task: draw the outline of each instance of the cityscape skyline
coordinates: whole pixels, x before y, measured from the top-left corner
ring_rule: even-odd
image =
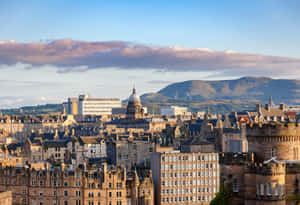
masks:
[[[244,76],[260,76],[298,79],[300,63],[299,48],[299,26],[297,9],[300,4],[296,1],[253,1],[205,2],[191,1],[187,4],[176,0],[171,4],[159,1],[126,3],[119,1],[107,3],[92,1],[88,3],[82,1],[72,2],[45,1],[41,3],[37,1],[18,2],[10,1],[2,1],[0,9],[0,18],[3,23],[0,35],[0,58],[1,82],[0,107],[5,108],[50,103],[60,103],[68,96],[76,96],[82,93],[88,93],[96,97],[118,97],[122,99],[127,97],[135,83],[139,94],[157,91],[170,83],[188,80],[209,80],[232,79]]]

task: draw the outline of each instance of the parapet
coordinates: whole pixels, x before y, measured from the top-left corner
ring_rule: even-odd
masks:
[[[264,163],[255,163],[249,164],[246,168],[246,172],[251,173],[253,173],[263,175],[270,175],[268,176],[277,175],[285,175],[286,171],[286,164],[281,162],[279,163],[278,163],[271,161],[272,162]]]
[[[254,123],[247,125],[247,137],[271,136],[300,136],[300,123],[296,123],[292,122],[288,123],[274,122],[270,122],[268,123]]]

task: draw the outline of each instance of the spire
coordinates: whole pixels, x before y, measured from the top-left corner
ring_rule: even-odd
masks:
[[[135,83],[133,86],[133,94],[137,94],[136,93]]]
[[[272,96],[269,97],[269,102],[270,106],[273,106],[274,104],[273,99],[272,101]]]
[[[135,169],[134,173],[135,175],[135,182],[136,184],[140,184],[140,182],[138,174],[136,168]]]

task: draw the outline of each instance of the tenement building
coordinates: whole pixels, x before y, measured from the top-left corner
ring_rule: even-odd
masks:
[[[153,174],[153,178],[155,186],[156,198],[156,204],[161,205],[166,204],[170,204],[174,205],[179,204],[209,204],[219,190],[219,162],[217,153],[181,153],[178,151],[172,151],[170,152],[158,152],[154,153],[151,159],[151,169]]]
[[[13,204],[46,205],[132,205],[154,205],[153,194],[154,193],[151,173],[140,175],[136,172],[132,173],[128,173],[125,168],[113,166],[109,167],[105,164],[100,167],[78,169],[70,169],[63,166],[59,167],[38,169],[21,167],[0,167],[0,192],[10,190],[13,196]]]
[[[238,205],[242,204],[251,205],[259,205],[266,204],[279,205],[294,204],[299,201],[300,175],[300,163],[299,159],[300,137],[300,123],[295,123],[270,122],[263,124],[251,124],[247,126],[247,137],[249,145],[249,152],[252,152],[252,157],[242,160],[234,160],[227,157],[225,153],[221,155],[222,180],[226,189],[230,189],[230,196],[233,205]]]

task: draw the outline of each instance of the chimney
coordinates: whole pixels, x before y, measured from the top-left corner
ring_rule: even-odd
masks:
[[[265,109],[269,112],[270,112],[270,108],[271,108],[270,104],[265,104]]]
[[[59,139],[58,129],[55,129],[55,133],[54,138],[55,140]]]
[[[65,169],[65,163],[62,163],[61,166],[61,171],[64,171]]]
[[[256,110],[257,112],[261,112],[261,104],[256,104]]]
[[[105,161],[103,164],[102,162],[104,174],[108,173],[107,172],[107,163]]]
[[[286,105],[282,103],[280,105],[280,109],[284,111],[286,110]]]

